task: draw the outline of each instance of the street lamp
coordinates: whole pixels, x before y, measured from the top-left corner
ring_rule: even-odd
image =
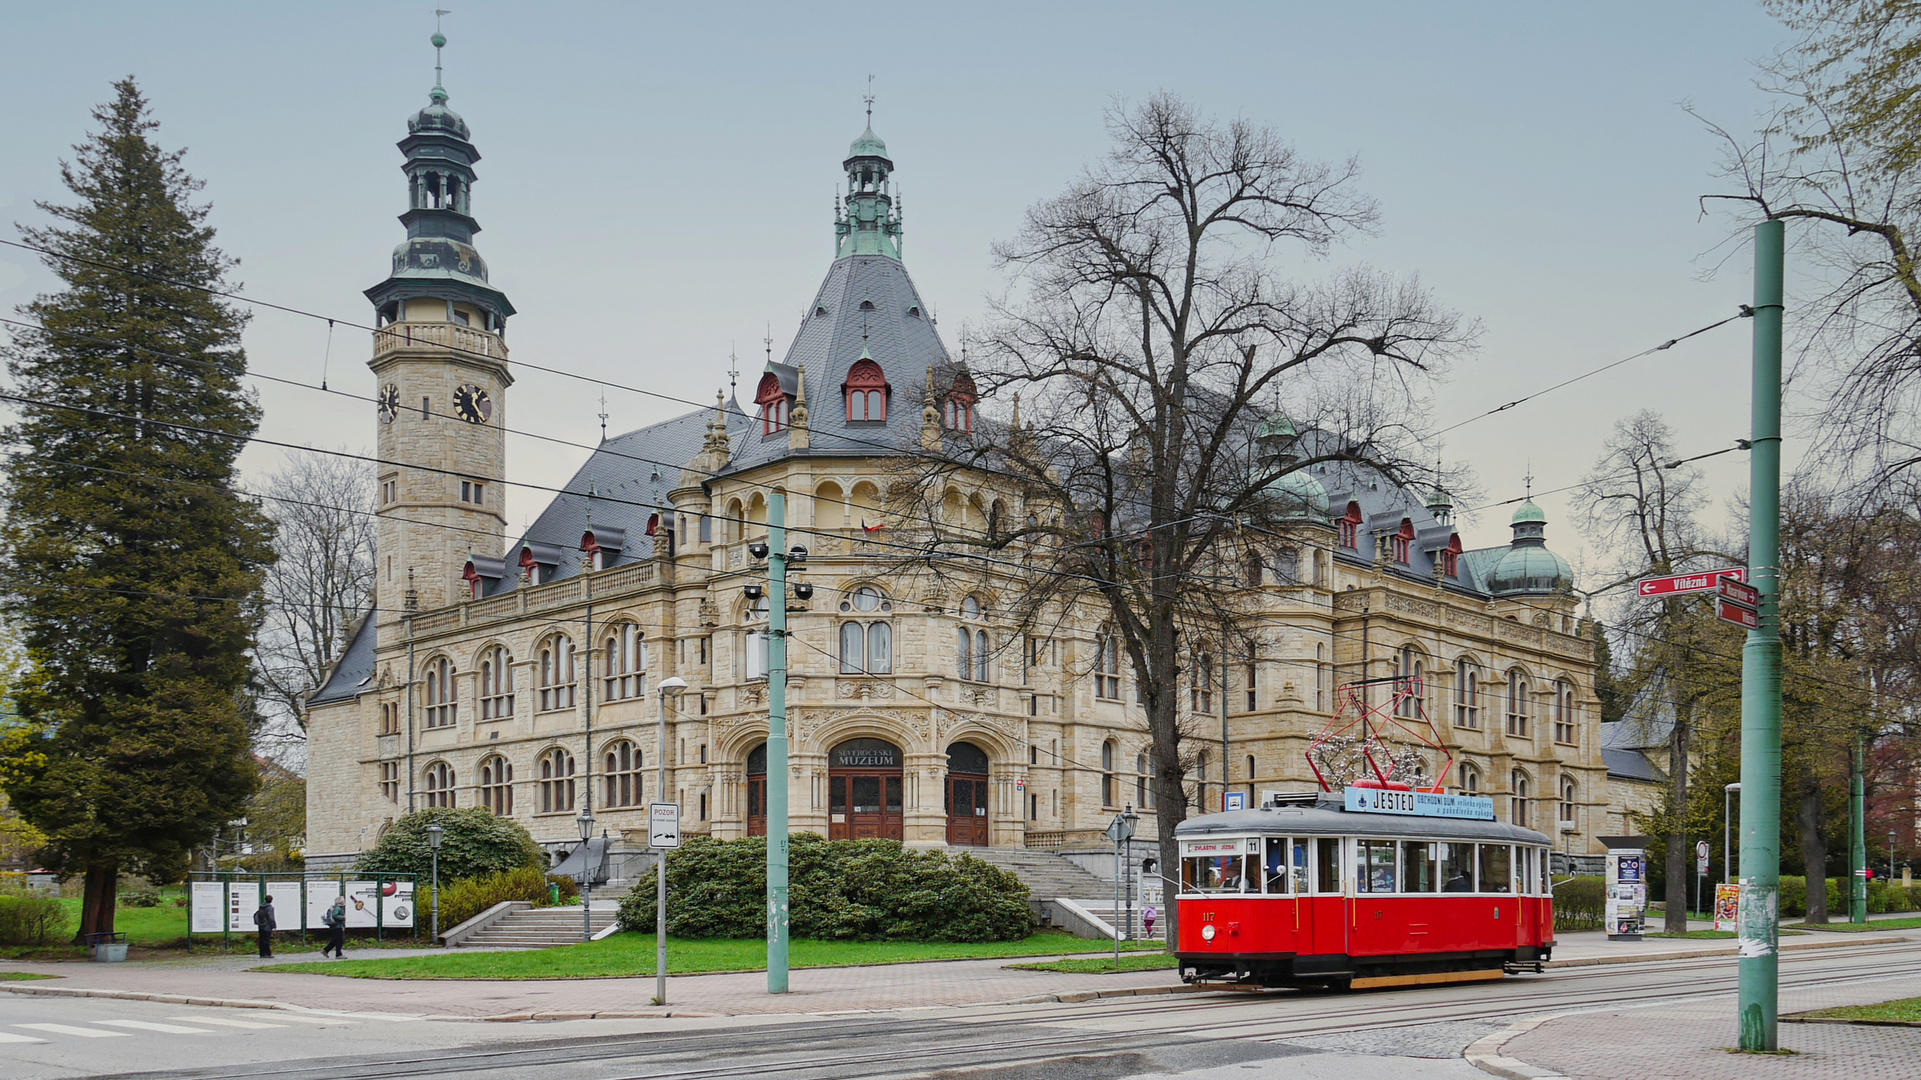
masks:
[[[1115,842],[1115,908],[1118,912],[1122,907],[1122,879],[1126,877],[1123,851],[1135,833],[1139,815],[1134,812],[1131,804],[1127,804],[1122,812],[1117,814],[1106,831],[1107,836]],[[1128,879],[1125,931],[1131,936],[1131,878]],[[1115,966],[1119,969],[1122,931],[1117,929],[1115,936]]]
[[[584,804],[577,818],[578,831],[582,842],[579,852],[582,866],[581,880],[583,907],[583,943],[592,939],[591,917],[591,888],[596,865],[591,858],[591,840],[595,824],[590,807]],[[591,796],[591,791],[586,793]]]
[[[1741,782],[1734,782],[1725,785],[1724,790],[1724,883],[1732,884],[1736,879],[1734,873],[1734,854],[1731,845],[1731,795],[1741,790]]]
[[[428,825],[426,831],[430,852],[432,871],[432,943],[439,944],[438,921],[438,879],[437,860],[445,829],[437,821]]]
[[[656,988],[655,1005],[666,1006],[665,977],[667,964],[666,925],[667,884],[666,879],[666,849],[660,849],[657,856],[656,869],[657,884],[656,925]],[[657,684],[659,699],[659,732],[657,760],[659,800],[667,802],[668,788],[667,757],[669,743],[667,730],[669,697],[676,697],[687,689],[686,681],[678,677],[668,677]],[[650,835],[652,812],[650,808]]]

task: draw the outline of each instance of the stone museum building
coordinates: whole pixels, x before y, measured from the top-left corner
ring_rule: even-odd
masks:
[[[922,846],[1092,848],[1115,813],[1131,803],[1152,836],[1144,718],[1128,670],[1095,616],[1070,613],[1042,637],[1001,621],[995,597],[1018,581],[983,581],[972,591],[905,573],[885,495],[904,455],[938,452],[946,435],[972,429],[976,398],[902,259],[903,228],[889,149],[869,126],[848,148],[832,258],[783,354],[771,354],[748,402],[727,399],[603,441],[523,536],[507,538],[503,486],[513,373],[507,324],[518,314],[475,247],[478,149],[437,85],[403,138],[407,230],[386,279],[365,293],[378,316],[371,363],[379,457],[376,602],[308,705],[310,867],[348,863],[401,814],[427,807],[480,807],[521,821],[550,849],[576,844],[583,810],[622,852],[644,849],[647,802],[677,801],[686,833],[740,838],[766,827],[767,605],[742,589],[767,579],[746,546],[766,536],[770,494],[784,492],[791,543],[805,545],[811,600],[793,602],[789,643],[790,811],[794,828],[837,837],[887,837]],[[1417,708],[1433,719],[1459,761],[1448,788],[1494,797],[1501,817],[1551,834],[1559,851],[1587,856],[1609,824],[1591,645],[1576,615],[1568,564],[1546,547],[1544,515],[1529,501],[1513,517],[1510,545],[1464,551],[1444,491],[1403,489],[1365,471],[1317,466],[1282,481],[1302,508],[1285,541],[1252,553],[1244,570],[1247,603],[1277,629],[1255,657],[1196,654],[1181,701],[1195,712],[1189,769],[1202,810],[1221,810],[1224,794],[1303,790],[1314,783],[1303,751],[1331,719],[1345,682],[1394,675],[1418,678]],[[957,476],[942,501],[959,516],[1028,512],[986,477]],[[689,683],[664,719],[669,782],[659,790],[660,678]],[[1277,415],[1260,432],[1284,445],[1296,433]]]

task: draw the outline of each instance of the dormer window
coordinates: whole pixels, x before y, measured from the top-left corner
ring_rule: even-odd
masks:
[[[949,430],[961,432],[971,432],[974,420],[974,409],[978,396],[971,378],[964,370],[956,375],[953,385],[948,394],[943,411],[944,426]]]
[[[1398,531],[1391,537],[1394,562],[1401,565],[1410,565],[1412,545],[1415,535],[1410,519],[1404,518]]]
[[[877,311],[876,305],[870,300],[863,300],[859,306],[859,310],[865,312],[873,312]]]
[[[1363,520],[1360,508],[1357,502],[1350,501],[1345,514],[1337,523],[1339,543],[1342,548],[1357,550],[1360,526]]]
[[[889,387],[886,378],[878,364],[870,357],[863,357],[852,366],[843,385],[849,422],[885,422]]]
[[[770,435],[785,430],[789,422],[790,396],[782,389],[780,377],[776,372],[770,371],[763,375],[757,390],[755,401],[760,406],[764,433]]]

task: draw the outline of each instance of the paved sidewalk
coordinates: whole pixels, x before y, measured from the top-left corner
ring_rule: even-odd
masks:
[[[1692,1002],[1675,1002],[1528,1020],[1468,1047],[1467,1057],[1485,1072],[1515,1080],[1760,1080],[1912,1080],[1921,1074],[1921,1028],[1781,1022],[1778,1043],[1790,1055],[1737,1054],[1738,1035],[1732,995]],[[1781,1015],[1846,1005],[1865,1004],[1921,994],[1921,974],[1832,982],[1805,988],[1782,988]]]

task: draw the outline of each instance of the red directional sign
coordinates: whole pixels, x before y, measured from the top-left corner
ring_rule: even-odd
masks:
[[[1751,630],[1760,629],[1760,617],[1758,611],[1730,602],[1724,598],[1717,597],[1716,606],[1716,613],[1719,618]]]
[[[1638,583],[1639,594],[1644,597],[1709,591],[1716,590],[1718,580],[1730,578],[1736,581],[1745,581],[1747,568],[1733,568],[1701,573],[1642,579]]]
[[[1760,605],[1760,594],[1758,589],[1731,578],[1724,577],[1719,580],[1716,596],[1718,600],[1752,610],[1758,610]]]

